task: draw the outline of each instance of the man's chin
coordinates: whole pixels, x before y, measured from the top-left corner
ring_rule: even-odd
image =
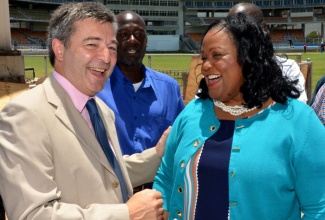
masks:
[[[142,60],[138,60],[123,58],[123,62],[121,62],[122,65],[133,66],[141,65],[142,64]]]

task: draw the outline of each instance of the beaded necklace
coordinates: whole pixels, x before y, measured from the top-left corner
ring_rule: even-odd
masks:
[[[224,103],[217,100],[213,100],[215,106],[219,108],[225,112],[227,112],[234,116],[238,116],[248,112],[252,111],[256,109],[256,107],[250,108],[250,109],[243,106],[236,105],[234,106],[228,106],[224,104]]]

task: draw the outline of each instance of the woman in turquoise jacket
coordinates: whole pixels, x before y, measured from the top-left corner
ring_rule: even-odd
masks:
[[[153,188],[161,192],[164,200],[164,219],[205,220],[269,220],[325,219],[325,128],[309,106],[295,99],[299,96],[299,92],[295,87],[296,82],[282,76],[281,70],[273,57],[274,52],[270,37],[246,15],[239,13],[209,25],[202,41],[202,63],[201,71],[204,77],[200,83],[198,98],[190,102],[175,121],[168,139],[164,157],[156,175]]]

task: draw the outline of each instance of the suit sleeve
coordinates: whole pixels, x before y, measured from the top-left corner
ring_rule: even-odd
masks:
[[[143,151],[144,152],[140,153],[134,154],[130,156],[126,155],[124,157],[131,182],[132,186],[135,187],[145,183],[152,182],[159,166],[161,161],[161,159],[157,154],[155,148],[155,147]]]
[[[289,78],[293,80],[297,80],[298,78],[298,84],[296,85],[297,89],[301,91],[301,93],[297,100],[299,100],[305,103],[308,101],[307,98],[307,96],[305,88],[305,79],[302,72],[301,73],[300,68],[296,62],[292,60],[289,61],[291,61],[291,65],[288,66],[290,67],[283,68],[287,70],[286,71],[284,74],[285,75],[289,77]]]

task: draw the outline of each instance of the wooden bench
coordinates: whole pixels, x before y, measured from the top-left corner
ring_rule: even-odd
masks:
[[[307,96],[308,101],[307,102],[308,104],[311,100],[313,91],[312,90],[312,62],[310,61],[302,61],[299,63],[298,64],[300,68],[300,72],[301,71],[305,79],[305,88]]]
[[[194,98],[196,93],[197,93],[199,83],[203,76],[202,77],[201,71],[201,67],[202,61],[200,55],[194,55],[191,60],[190,67],[190,72],[189,70],[187,81],[183,81],[187,83],[184,84],[185,88],[185,92],[183,95],[184,103],[185,105]]]
[[[33,75],[32,79],[36,78],[35,77],[35,69],[32,67],[27,67],[26,69],[25,67],[25,72],[28,71],[32,71],[32,75],[33,73],[32,77]],[[26,75],[26,74],[25,73],[25,75]]]
[[[29,88],[28,84],[22,83],[3,82],[0,82],[0,111],[1,111],[3,107],[7,104],[7,102],[17,95],[25,91],[29,90]]]
[[[302,58],[301,57],[301,53],[283,53],[278,55],[281,57],[288,58],[292,59],[290,57],[292,56],[296,58],[292,60],[294,60],[298,63],[301,63]]]

